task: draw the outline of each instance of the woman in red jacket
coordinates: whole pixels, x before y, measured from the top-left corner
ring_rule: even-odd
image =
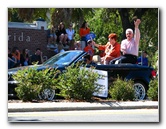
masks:
[[[121,55],[120,52],[120,45],[117,41],[117,35],[115,33],[111,33],[108,37],[109,38],[109,42],[105,45],[101,45],[97,44],[94,42],[93,41],[94,46],[96,46],[99,50],[103,50],[104,51],[104,55],[101,59],[101,63],[104,64],[109,64],[109,62],[115,58],[119,57]]]

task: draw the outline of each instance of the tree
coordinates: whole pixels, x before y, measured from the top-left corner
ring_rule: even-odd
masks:
[[[134,22],[137,18],[141,19],[141,18],[148,9],[144,8],[138,8],[134,9],[128,8],[120,8],[122,9],[118,9],[118,11],[120,15],[122,23],[123,31],[123,40],[125,37],[125,30],[128,28],[130,28],[134,30]]]
[[[47,8],[9,8],[8,11],[8,21],[13,21],[13,17],[12,19],[13,14],[15,14],[15,18],[16,17],[20,20],[24,22],[31,22],[35,20],[40,17],[44,18],[42,19],[47,19],[47,13],[49,9]]]

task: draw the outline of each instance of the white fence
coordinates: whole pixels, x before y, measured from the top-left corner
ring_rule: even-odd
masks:
[[[45,21],[34,21],[33,23],[29,23],[15,22],[8,22],[8,28],[21,28],[34,29],[40,29],[44,28],[42,29],[47,30],[47,22]]]

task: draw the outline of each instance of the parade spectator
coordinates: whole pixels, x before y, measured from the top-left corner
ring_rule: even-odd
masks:
[[[75,48],[75,50],[82,50],[81,46],[80,41],[76,41],[74,44]]]
[[[58,47],[53,51],[57,54],[65,51],[62,43],[60,43],[59,42]]]
[[[51,35],[51,30],[50,27],[47,31],[47,40],[48,46],[51,42],[51,38],[50,33]]]
[[[53,25],[50,30],[49,28],[48,31],[47,36],[48,34],[47,38],[48,36],[48,45],[53,44],[55,44],[57,40],[56,31],[56,29]]]
[[[110,33],[108,37],[109,41],[106,45],[101,45],[97,44],[93,41],[94,46],[96,46],[99,50],[103,50],[104,52],[104,54],[102,58],[101,59],[101,63],[104,64],[109,64],[110,61],[120,56],[120,45],[117,41],[117,35],[115,33],[111,33],[111,35]]]
[[[79,30],[79,34],[81,39],[81,43],[82,49],[83,50],[86,45],[87,47],[86,35],[90,33],[90,28],[88,27],[88,23],[85,21],[84,21],[80,29]]]
[[[23,49],[22,54],[20,56],[20,62],[22,66],[27,66],[31,64],[29,53],[29,50],[27,49]]]
[[[86,40],[85,36],[90,33],[90,28],[88,27],[88,23],[85,21],[84,21],[79,31],[79,34],[81,38],[81,41],[86,41]]]
[[[131,63],[135,64],[137,61],[138,51],[139,47],[140,35],[139,25],[141,22],[141,20],[140,19],[136,19],[136,21],[134,21],[135,28],[135,32],[133,35],[133,30],[129,28],[126,31],[126,39],[124,39],[121,43],[121,51],[123,56],[121,58],[121,63]]]
[[[18,48],[19,47],[13,47],[12,51],[12,55],[16,60],[17,63],[16,63],[15,67],[19,67],[20,65],[20,52]]]
[[[56,29],[53,25],[52,28],[50,32],[50,37],[51,43],[55,44],[57,40],[56,31]]]
[[[17,60],[12,54],[10,48],[8,48],[8,69],[13,68],[14,68],[17,62]]]
[[[88,40],[87,43],[87,45],[84,49],[84,51],[88,53],[90,55],[90,59],[91,61],[94,54],[95,51],[94,50],[92,47],[92,40]]]
[[[71,23],[70,22],[69,28],[66,29],[67,37],[68,35],[67,39],[69,43],[69,45],[72,40],[74,40],[75,32],[75,30],[73,28],[73,24]]]
[[[137,59],[137,63],[144,66],[148,66],[148,62],[147,53],[145,50],[142,55]]]
[[[56,33],[58,42],[63,44],[64,46],[67,45],[67,36],[68,38],[66,31],[65,26],[63,22],[61,22],[58,27],[58,29]]]
[[[75,50],[75,40],[71,40],[69,46],[69,50]]]
[[[37,62],[37,64],[42,64],[43,62],[43,57],[42,52],[40,48],[36,48],[36,50],[35,55],[34,53],[31,57],[31,60],[32,64],[33,64]]]
[[[84,55],[84,60],[87,66],[96,66],[96,63],[91,60],[91,56],[89,54],[85,56]]]

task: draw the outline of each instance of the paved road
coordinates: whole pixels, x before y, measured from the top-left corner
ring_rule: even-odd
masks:
[[[8,121],[11,122],[159,122],[159,113],[158,109],[128,109],[124,110],[88,110],[82,111],[84,110],[78,111],[57,111],[35,112],[24,112],[8,113]]]

